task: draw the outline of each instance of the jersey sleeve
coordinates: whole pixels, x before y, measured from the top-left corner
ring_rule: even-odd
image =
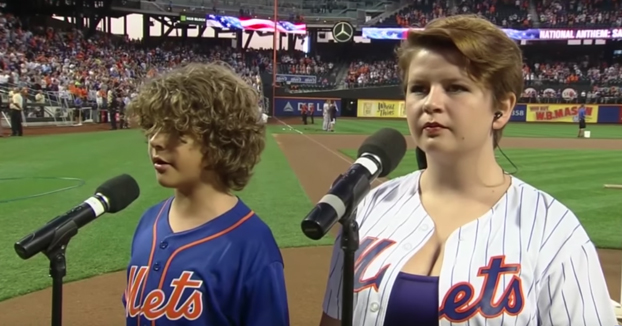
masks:
[[[343,268],[343,253],[340,246],[341,236],[341,231],[336,238],[333,249],[329,272],[328,281],[325,292],[323,304],[323,312],[332,318],[339,320],[341,320],[341,311]]]
[[[538,303],[539,318],[542,326],[565,325],[618,325],[616,317],[596,250],[593,244],[589,241],[569,252],[570,256],[560,261],[552,261],[549,270],[541,281],[541,288]]]
[[[248,286],[247,300],[245,312],[243,319],[243,325],[248,326],[263,326],[267,325],[274,326],[289,326],[289,314],[284,275],[284,265],[280,262],[274,262],[264,267],[254,276],[251,282]]]

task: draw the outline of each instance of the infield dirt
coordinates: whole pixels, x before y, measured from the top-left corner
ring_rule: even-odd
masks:
[[[276,140],[283,151],[311,201],[315,202],[321,198],[338,174],[346,170],[352,163],[351,159],[338,152],[339,149],[358,148],[365,136],[323,134],[319,135],[293,134],[272,135]],[[282,249],[282,253],[285,261],[285,271],[289,300],[291,326],[318,326],[321,313],[321,308],[332,250],[330,246]],[[64,326],[116,326],[125,324],[124,313],[121,298],[125,285],[125,270],[66,284],[64,288]],[[0,303],[0,325],[15,326],[37,326],[50,324],[51,288],[8,300]],[[507,138],[502,141],[502,146],[508,148],[573,148],[608,149],[619,148],[620,141],[572,139],[534,139]],[[617,301],[620,297],[620,287],[622,252],[615,250],[598,250],[600,259],[611,296]],[[25,135],[107,130],[107,125],[86,125],[78,127],[26,128]]]

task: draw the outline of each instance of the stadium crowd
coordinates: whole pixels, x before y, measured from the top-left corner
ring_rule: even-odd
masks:
[[[250,84],[261,91],[260,70],[272,70],[272,58],[264,51],[247,51],[243,53],[227,47],[207,47],[197,44],[180,46],[174,40],[152,47],[120,37],[99,33],[86,40],[82,32],[76,29],[61,31],[40,26],[25,27],[19,19],[10,15],[0,15],[0,88],[7,92],[9,88],[28,88],[32,92],[46,94],[49,100],[68,106],[78,106],[88,102],[99,104],[110,101],[106,91],[114,89],[116,97],[125,104],[135,95],[140,84],[144,79],[167,71],[181,64],[189,62],[206,62],[219,60],[227,63]],[[29,94],[33,101],[36,94]]]
[[[585,27],[601,28],[622,26],[622,13],[619,2],[615,0],[553,0],[533,1],[532,7],[529,0],[453,0],[454,5],[450,7],[451,0],[434,0],[430,2],[422,0],[416,0],[412,5],[381,21],[379,26],[421,27],[434,18],[443,17],[448,15],[469,13],[481,15],[499,26],[511,28],[528,28],[536,26],[540,28]]]
[[[421,0],[417,0],[413,5],[403,9],[394,15],[382,20],[378,25],[384,27],[423,27],[430,21],[434,19],[457,14],[477,14],[484,17],[499,26],[517,28],[528,28],[532,26],[532,18],[528,11],[529,7],[529,0],[464,0],[456,1],[455,6],[449,6],[450,1],[436,0],[429,2]]]
[[[75,29],[61,30],[34,25],[25,26],[19,19],[4,13],[0,18],[0,89],[7,93],[15,88],[28,88],[30,101],[51,101],[67,107],[78,106],[88,103],[100,106],[112,101],[109,90],[115,90],[114,96],[122,106],[131,100],[143,80],[189,62],[206,62],[220,60],[227,63],[250,84],[262,91],[262,73],[272,73],[272,50],[252,50],[242,51],[223,46],[217,47],[191,42],[180,44],[174,38],[150,47],[145,42],[131,41],[123,37],[97,33],[87,41],[81,31]],[[545,0],[532,7],[529,0],[415,0],[413,5],[380,22],[380,26],[423,26],[432,19],[454,14],[475,13],[486,17],[501,26],[529,27],[536,23],[554,26],[584,24],[592,26],[600,24],[620,26],[622,18],[618,3],[612,0],[585,0],[577,1]],[[398,67],[390,51],[379,57],[353,57],[342,66],[319,55],[306,55],[299,51],[279,51],[277,73],[287,75],[310,75],[318,77],[315,89],[342,87],[350,88],[399,84]],[[525,60],[524,75],[527,85],[557,84],[560,90],[543,94],[525,94],[530,97],[558,98],[567,85],[578,84],[607,87],[593,89],[596,94],[619,94],[617,84],[622,83],[622,67],[616,63],[595,62],[587,58],[570,62],[552,62],[548,60]],[[292,89],[309,87],[284,80],[279,85]],[[538,13],[537,17],[530,16],[533,9]]]
[[[523,76],[527,83],[538,84],[538,83],[557,84],[574,84],[578,83],[594,85],[600,85],[605,84],[610,85],[622,83],[622,66],[618,63],[611,64],[603,63],[596,63],[591,66],[587,60],[582,62],[530,62],[526,61],[523,66]],[[388,59],[368,62],[362,61],[353,63],[350,65],[347,83],[349,88],[358,87],[365,87],[399,83],[398,69],[396,61]]]
[[[260,91],[262,87],[261,72],[272,72],[272,50],[236,50],[232,47],[208,46],[200,41],[181,44],[173,38],[153,46],[121,37],[98,33],[86,40],[82,32],[75,29],[61,31],[40,26],[23,26],[20,20],[10,15],[0,15],[0,87],[6,97],[9,88],[30,88],[29,99],[35,101],[36,93],[46,94],[45,99],[67,107],[80,106],[86,103],[102,106],[111,101],[108,91],[115,89],[114,97],[120,100],[122,107],[131,100],[143,80],[189,62],[202,62],[223,61],[230,65],[244,79]],[[335,72],[333,63],[323,61],[319,55],[308,56],[300,51],[279,51],[278,73],[285,74],[317,76],[319,87],[334,87]]]
[[[622,12],[620,12],[619,2],[612,0],[593,0],[573,1],[551,0],[546,0],[537,4],[536,9],[541,28],[576,27],[593,27],[595,28],[618,27],[622,25]]]

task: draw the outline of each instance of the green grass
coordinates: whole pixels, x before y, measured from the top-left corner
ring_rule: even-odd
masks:
[[[567,206],[575,213],[597,247],[622,249],[622,238],[620,234],[622,227],[622,203],[620,191],[603,189],[603,184],[609,183],[622,184],[622,176],[619,172],[622,165],[622,151],[590,150],[517,149],[516,149],[504,149],[505,153],[519,169],[515,175],[522,180],[548,193]],[[388,177],[395,178],[412,172],[417,166],[414,151],[409,151],[398,167]],[[513,167],[499,154],[498,162],[508,171],[513,171]],[[345,149],[341,151],[349,157],[356,158],[356,150]]]
[[[521,137],[544,138],[575,138],[578,130],[577,124],[556,123],[558,124],[516,123],[509,123],[504,131],[504,137]],[[382,128],[393,128],[405,134],[409,134],[408,126],[406,120],[359,119],[345,118],[337,119],[336,134],[370,134]],[[622,139],[622,125],[605,125],[589,124],[587,130],[591,131],[591,137],[599,139]],[[313,125],[308,125],[304,126],[300,125],[292,126],[296,129],[304,133],[325,133],[321,128],[321,120]],[[290,131],[284,126],[273,126],[274,132],[288,133],[296,133],[296,131]]]
[[[104,181],[118,174],[127,173],[133,176],[141,186],[141,197],[123,212],[103,217],[82,229],[69,245],[67,281],[76,280],[125,268],[134,229],[143,211],[148,207],[171,195],[171,191],[157,185],[152,168],[148,161],[144,139],[137,130],[0,139],[0,259],[5,264],[0,271],[0,300],[51,286],[51,281],[47,275],[47,259],[39,255],[27,261],[19,259],[13,249],[14,242],[85,199]],[[521,166],[519,177],[556,196],[575,211],[596,243],[602,247],[621,247],[616,234],[622,221],[614,215],[622,206],[613,204],[620,195],[614,191],[600,190],[604,182],[622,182],[616,175],[615,167],[622,166],[621,155],[614,152],[594,151],[595,158],[585,158],[583,153],[545,150],[507,150],[508,155]],[[250,184],[240,195],[271,227],[280,246],[285,247],[329,244],[333,240],[312,241],[301,235],[298,222],[308,211],[312,204],[306,196],[283,154],[272,137],[268,136],[266,150]],[[515,123],[506,128],[505,137],[560,137],[575,138],[576,125],[552,124],[546,125]],[[381,128],[389,127],[408,133],[406,121],[340,119],[336,134],[370,134]],[[622,138],[622,126],[589,125],[593,138]],[[313,126],[294,126],[298,131],[279,125],[269,127],[269,133],[321,133],[317,120]],[[68,177],[84,179],[84,186],[27,200],[4,202],[12,199],[79,185],[77,180],[45,179],[47,177]],[[414,156],[408,155],[394,174],[406,173],[415,165]],[[599,221],[597,216],[608,216]],[[573,158],[565,161],[564,156]]]
[[[76,280],[125,268],[128,261],[130,244],[136,224],[144,210],[171,195],[172,191],[160,187],[155,181],[153,169],[148,160],[145,140],[137,130],[0,139],[0,259],[4,264],[0,271],[0,300],[51,286],[51,281],[47,275],[48,260],[42,254],[23,262],[14,252],[13,244],[22,237],[87,198],[104,181],[116,175],[128,173],[137,180],[141,188],[141,195],[129,208],[117,214],[104,216],[82,229],[71,242],[67,252],[68,266],[67,281]],[[309,240],[302,234],[298,223],[312,206],[274,138],[268,135],[266,148],[254,177],[248,187],[239,195],[272,229],[280,247],[321,245],[333,243],[331,239],[316,241]],[[81,187],[32,199],[1,203],[9,199],[46,192],[79,184],[75,181],[43,179],[33,179],[33,177],[70,177],[83,179],[85,184]],[[3,179],[21,177],[26,179]]]

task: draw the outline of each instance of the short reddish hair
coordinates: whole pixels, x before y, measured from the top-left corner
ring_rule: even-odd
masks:
[[[522,54],[519,46],[500,29],[489,21],[474,15],[458,15],[434,20],[422,30],[410,30],[407,39],[402,43],[398,51],[398,60],[404,87],[407,83],[407,74],[413,57],[421,48],[430,48],[454,51],[460,54],[463,60],[462,65],[470,77],[481,86],[491,90],[493,99],[493,111],[497,108],[500,101],[510,93],[519,98],[523,91],[524,85],[522,70]],[[502,130],[495,130],[493,134],[493,142],[496,146],[502,135]]]

